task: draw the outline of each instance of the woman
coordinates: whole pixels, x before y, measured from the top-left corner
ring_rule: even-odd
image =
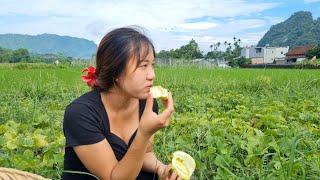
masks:
[[[170,92],[168,99],[164,102],[165,110],[160,114],[158,114],[158,107],[156,102],[150,93],[150,88],[153,84],[155,76],[153,65],[154,65],[154,47],[150,40],[144,35],[138,31],[132,28],[120,28],[112,31],[104,36],[99,45],[96,58],[96,69],[90,68],[88,75],[84,77],[93,90],[79,97],[67,106],[64,117],[63,128],[66,139],[63,179],[98,179],[110,180],[147,179],[181,179],[174,173],[170,173],[170,166],[164,164],[158,160],[152,151],[153,137],[157,131],[168,126],[170,117],[174,111],[172,96]]]

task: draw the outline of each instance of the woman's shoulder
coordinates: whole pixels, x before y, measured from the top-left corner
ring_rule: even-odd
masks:
[[[99,107],[95,106],[95,102],[96,100],[94,95],[92,93],[94,92],[89,92],[84,94],[72,102],[67,106],[64,114],[63,125],[63,131],[66,138],[66,147],[70,147],[78,145],[90,144],[98,142],[105,139],[104,132],[106,132],[106,128],[102,118],[103,117],[103,113]]]
[[[99,103],[101,103],[99,99],[100,97],[97,93],[96,91],[91,91],[82,95],[74,100],[69,104],[66,106],[64,116],[64,123],[67,124],[73,124],[74,122],[81,123],[89,123],[98,122],[100,123],[104,117],[104,112]]]
[[[92,107],[99,105],[100,97],[100,92],[99,94],[98,90],[93,90],[88,92],[87,92],[83,94],[77,98],[72,101],[68,106],[74,106],[75,104],[85,106],[90,107],[94,106]]]
[[[101,107],[100,93],[94,90],[87,92],[75,99],[70,103],[66,106],[65,111],[65,118],[68,117],[77,116],[75,117],[82,116],[92,116],[92,118],[99,119],[101,118],[103,114],[103,110]]]

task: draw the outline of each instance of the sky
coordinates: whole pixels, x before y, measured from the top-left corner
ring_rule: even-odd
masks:
[[[0,34],[13,33],[35,35],[45,33],[63,35],[88,39],[98,44],[103,36],[111,30],[119,27],[136,25],[142,27],[144,32],[154,43],[156,51],[174,49],[186,44],[193,38],[199,45],[201,50],[205,52],[209,50],[210,45],[214,43],[227,41],[232,42],[234,37],[241,39],[243,46],[256,44],[270,28],[273,25],[283,21],[290,17],[294,12],[301,11],[310,11],[313,15],[314,20],[320,17],[320,0],[210,0],[120,0],[46,0],[0,0]]]

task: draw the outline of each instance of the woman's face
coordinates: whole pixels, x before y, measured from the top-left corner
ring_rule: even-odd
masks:
[[[145,58],[141,57],[139,58],[141,59],[137,60],[134,58],[129,59],[128,63],[124,72],[119,78],[118,81],[119,87],[127,94],[132,97],[140,99],[145,99],[147,98],[150,91],[150,89],[153,84],[155,78],[154,65],[154,57],[153,53],[152,48],[149,48],[149,50],[148,54]],[[140,61],[139,62],[137,67],[137,61]],[[139,54],[144,54],[144,52],[143,52]]]

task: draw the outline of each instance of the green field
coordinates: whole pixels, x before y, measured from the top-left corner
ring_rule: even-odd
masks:
[[[156,68],[156,85],[161,85],[173,92],[176,112],[169,127],[160,131],[156,136],[154,148],[156,154],[164,163],[170,163],[171,153],[177,150],[182,150],[193,156],[196,161],[196,170],[192,179],[320,179],[320,70],[242,69],[201,69],[194,67],[188,68]],[[64,139],[62,131],[62,120],[65,107],[74,99],[90,89],[80,80],[82,66],[75,67],[43,65],[8,65],[0,65],[0,167],[10,167],[35,173],[47,177],[56,179],[60,177],[63,163]]]

